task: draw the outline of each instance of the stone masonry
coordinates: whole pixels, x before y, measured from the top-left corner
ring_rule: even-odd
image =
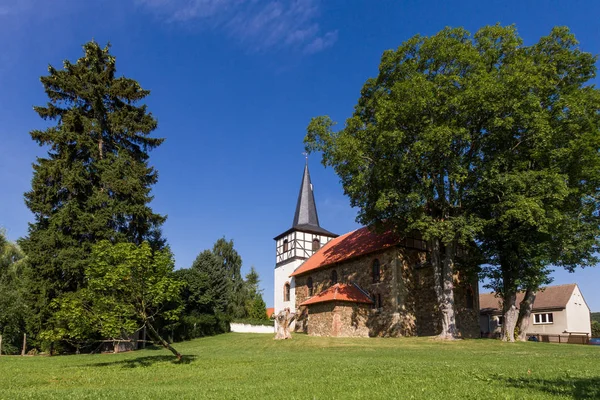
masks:
[[[440,317],[433,285],[433,268],[425,263],[425,251],[399,246],[393,247],[345,261],[296,277],[296,307],[300,312],[296,324],[296,331],[301,331],[317,336],[429,336],[438,334],[441,330]],[[462,337],[479,337],[478,295],[477,280],[467,281],[458,272],[455,276],[455,303],[457,328]],[[299,307],[299,305],[309,298],[307,283],[309,276],[313,281],[313,294],[318,294],[332,285],[333,270],[337,272],[338,283],[356,284],[375,300],[382,299],[379,309],[372,305],[335,301]],[[372,271],[373,262],[377,259],[380,264],[380,281],[374,282]],[[467,308],[467,294],[469,290],[474,301]]]

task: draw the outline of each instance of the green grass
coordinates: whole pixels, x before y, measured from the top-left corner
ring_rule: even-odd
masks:
[[[414,398],[426,399],[571,398],[600,398],[600,346],[564,345],[531,342],[508,344],[493,340],[467,340],[452,342],[442,342],[427,338],[369,339],[318,338],[299,335],[288,341],[274,341],[270,335],[232,333],[177,344],[177,349],[187,356],[183,363],[176,363],[168,352],[158,349],[119,354],[42,357],[0,356],[0,399],[45,398],[135,399],[140,398],[163,399],[167,398],[260,399],[268,398],[287,399],[367,399]]]

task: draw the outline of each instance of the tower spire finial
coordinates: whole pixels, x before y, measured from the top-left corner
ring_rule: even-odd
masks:
[[[308,165],[308,154],[306,151],[301,154],[305,156],[306,165]]]

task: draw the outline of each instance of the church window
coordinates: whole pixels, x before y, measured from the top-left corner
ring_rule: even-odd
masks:
[[[372,273],[373,283],[379,283],[381,278],[380,263],[378,259],[376,259],[373,261],[372,268]]]
[[[473,309],[474,307],[474,296],[473,289],[470,287],[468,287],[466,291],[466,308],[469,309]]]
[[[313,296],[313,281],[312,277],[309,277],[307,280],[308,296]]]
[[[313,251],[317,251],[320,247],[320,240],[318,238],[314,238],[312,242],[312,249]]]
[[[376,309],[381,309],[382,307],[382,298],[381,294],[371,294],[371,297],[374,303],[373,308]]]
[[[338,280],[338,275],[336,270],[333,270],[331,274],[331,279],[332,285],[333,285],[337,284]]]
[[[289,249],[289,244],[288,239],[285,239],[283,242],[283,252],[287,252]]]
[[[284,291],[283,296],[285,302],[290,301],[290,284],[286,282],[284,286]]]

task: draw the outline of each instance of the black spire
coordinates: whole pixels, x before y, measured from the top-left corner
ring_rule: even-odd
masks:
[[[310,175],[308,167],[308,163],[306,163],[303,174],[302,180],[292,227],[294,229],[334,236],[336,235],[320,227],[319,222]]]
[[[315,202],[312,184],[310,178],[308,164],[306,164],[304,170],[303,176],[294,217],[293,226],[295,228],[300,225],[309,225],[319,227],[319,222]]]

